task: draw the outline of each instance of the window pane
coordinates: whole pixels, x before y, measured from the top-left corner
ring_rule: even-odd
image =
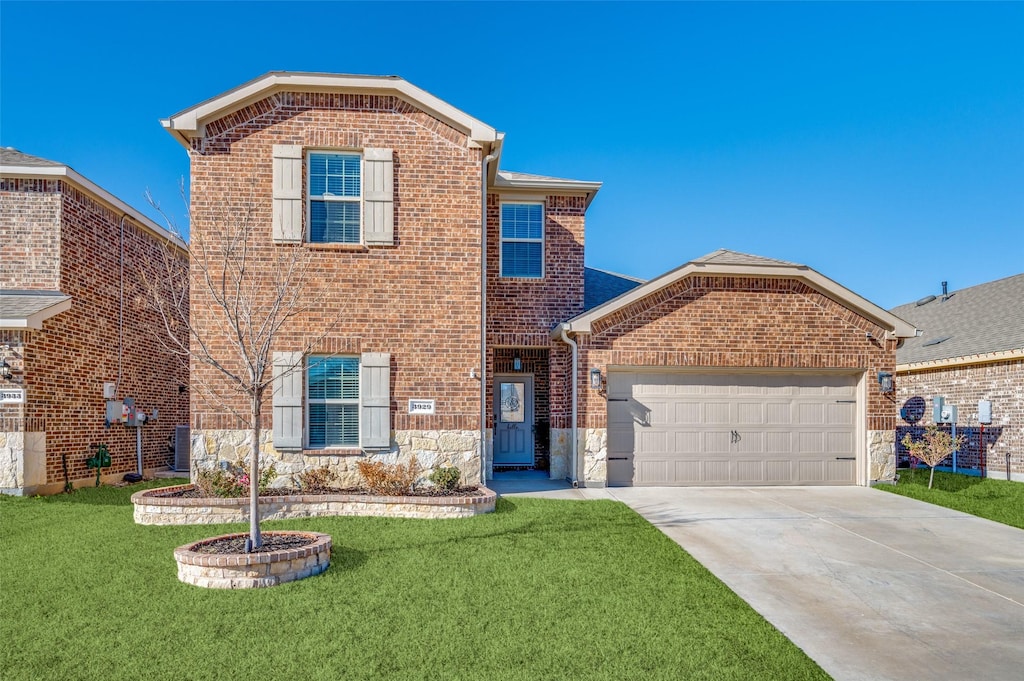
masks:
[[[350,404],[332,404],[314,403],[309,405],[309,448],[316,449],[327,447],[348,446],[354,447],[359,445],[358,420],[358,405]]]
[[[519,382],[513,383],[508,383],[502,382],[500,385],[500,422],[509,423],[523,422],[525,417],[525,406],[523,401],[524,391],[524,383]]]
[[[310,197],[324,196],[325,192],[335,196],[356,198],[360,197],[360,156],[351,154],[312,153],[309,157],[309,175]]]
[[[501,275],[505,277],[542,277],[542,244],[538,242],[503,242],[502,247],[502,256]]]
[[[308,394],[311,399],[359,399],[359,360],[354,357],[311,357],[309,362],[308,377]]]
[[[541,239],[543,235],[543,208],[541,204],[519,204],[507,203],[502,205],[502,238],[529,239]]]
[[[324,201],[312,200],[310,204],[310,241],[316,243],[360,243],[360,207],[358,202],[342,201]]]

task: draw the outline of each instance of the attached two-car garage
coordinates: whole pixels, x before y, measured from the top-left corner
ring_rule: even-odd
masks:
[[[636,370],[608,370],[607,406],[608,414],[607,485],[666,486],[695,485],[825,485],[856,484],[857,438],[857,376],[851,374],[703,373],[644,369]]]

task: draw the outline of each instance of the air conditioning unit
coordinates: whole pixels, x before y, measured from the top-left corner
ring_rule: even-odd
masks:
[[[180,472],[190,472],[190,427],[186,425],[175,426],[174,439],[174,470]]]

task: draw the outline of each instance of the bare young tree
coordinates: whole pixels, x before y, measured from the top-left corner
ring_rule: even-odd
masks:
[[[202,221],[197,221],[187,201],[191,229],[187,260],[176,256],[168,247],[160,273],[144,276],[148,302],[164,322],[160,342],[189,365],[192,389],[199,391],[201,398],[222,412],[231,413],[250,433],[249,485],[250,534],[247,551],[262,546],[258,498],[260,474],[259,456],[265,398],[274,381],[272,348],[292,320],[307,315],[321,304],[329,283],[315,264],[313,252],[299,244],[272,244],[268,216],[261,219],[253,181],[248,198],[229,207],[204,208]],[[325,314],[319,313],[322,328],[314,329],[304,325],[300,347],[291,344],[289,350],[301,350],[304,356],[315,349],[334,325]],[[166,218],[170,231],[184,241],[180,231],[147,192],[147,201]],[[294,366],[284,372],[302,370]]]
[[[920,440],[914,440],[909,432],[905,434],[901,442],[909,451],[911,455],[922,461],[931,468],[928,489],[932,488],[935,467],[947,458],[964,443],[965,439],[963,435],[959,435],[954,439],[950,433],[940,429],[935,425],[928,425]]]

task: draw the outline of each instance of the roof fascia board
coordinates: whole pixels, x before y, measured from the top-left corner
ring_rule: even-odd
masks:
[[[498,176],[492,183],[492,189],[495,193],[513,195],[519,192],[530,193],[535,193],[539,190],[543,191],[548,195],[571,196],[581,196],[586,198],[586,207],[588,208],[603,185],[601,182],[592,182],[550,179],[546,180],[528,179],[509,179]]]
[[[277,92],[292,90],[307,92],[332,92],[341,91],[372,94],[388,91],[467,134],[473,142],[489,146],[498,140],[498,134],[495,129],[403,79],[392,76],[361,76],[301,73],[270,73],[162,120],[161,125],[170,131],[176,131],[179,141],[188,147],[187,138],[204,135],[205,122],[216,119]]]
[[[916,371],[924,371],[963,366],[986,364],[1016,359],[1024,359],[1024,348],[1000,351],[970,356],[962,356],[928,361],[898,364],[895,368],[896,373],[912,373]]]
[[[134,220],[156,236],[169,242],[180,250],[187,251],[188,247],[181,239],[143,214],[67,166],[57,166],[35,167],[2,165],[0,169],[0,176],[9,177],[34,178],[47,177],[63,177],[117,212],[128,215]]]
[[[43,322],[48,319],[69,309],[72,305],[72,298],[67,298],[25,317],[9,318],[0,317],[0,329],[22,329],[41,330]]]
[[[653,293],[692,275],[746,276],[797,279],[802,280],[838,303],[852,309],[885,327],[896,338],[907,338],[917,336],[915,327],[808,267],[767,263],[755,265],[745,264],[725,264],[709,262],[690,262],[619,296],[569,321],[569,332],[590,333],[592,323]]]

